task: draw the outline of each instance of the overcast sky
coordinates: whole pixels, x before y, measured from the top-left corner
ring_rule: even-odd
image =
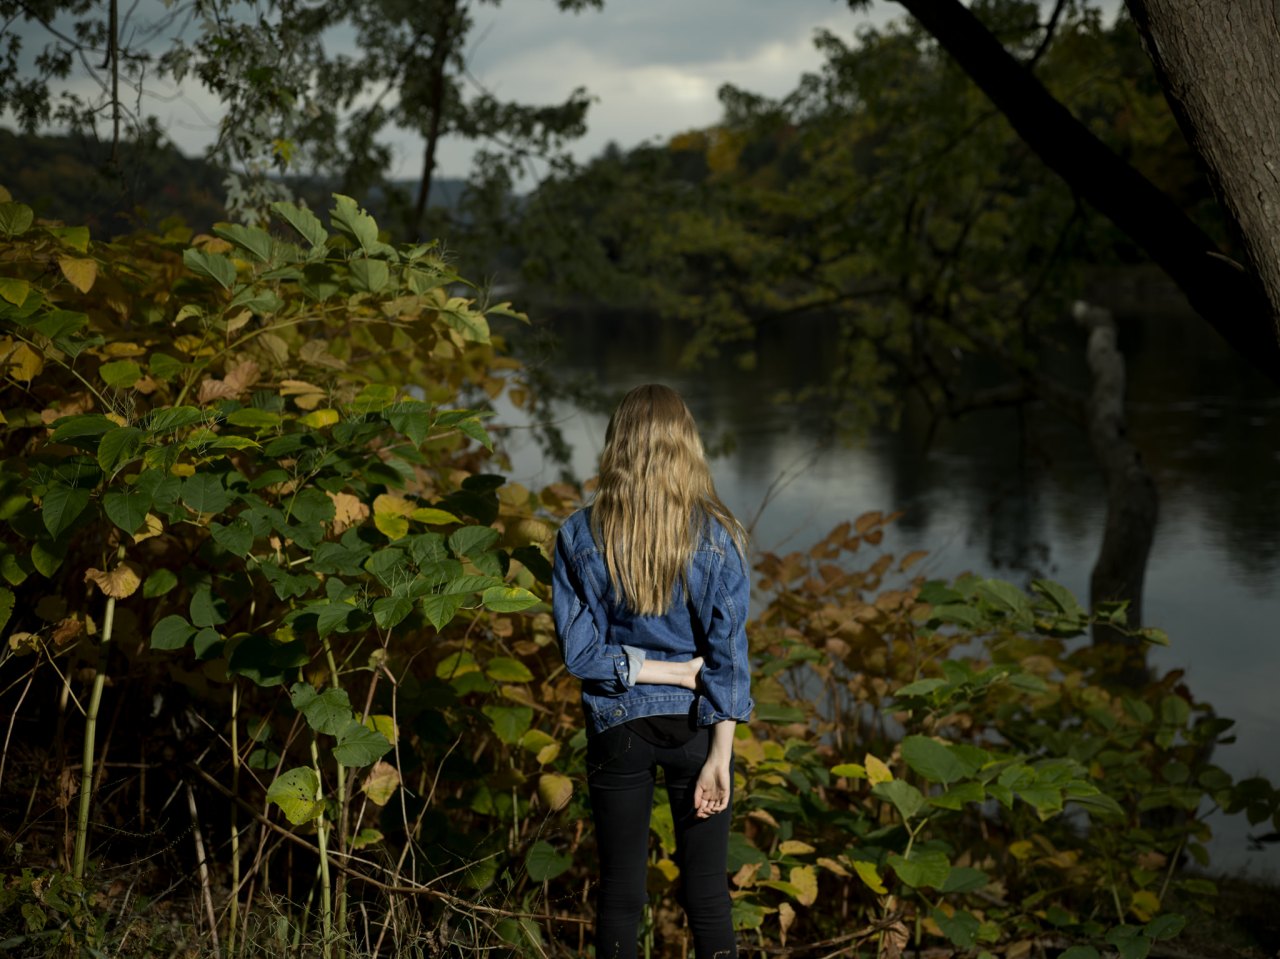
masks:
[[[780,95],[793,88],[801,74],[821,64],[812,40],[820,27],[851,38],[857,29],[905,15],[898,4],[878,0],[869,12],[851,13],[843,0],[605,0],[604,10],[573,14],[559,12],[553,0],[505,0],[499,6],[476,4],[476,25],[467,39],[469,68],[477,80],[500,97],[532,104],[561,103],[577,86],[585,86],[595,99],[588,116],[588,132],[573,151],[580,160],[596,154],[611,140],[625,147],[713,123],[720,116],[716,92],[725,81],[765,95]],[[181,149],[192,154],[202,152],[213,139],[219,111],[217,100],[190,79],[179,91],[152,84],[158,96],[144,101]],[[393,177],[418,175],[423,141],[417,135],[392,132],[386,138],[396,150]],[[467,172],[473,145],[452,140],[443,144],[438,159],[443,176],[461,176]],[[132,8],[136,23],[143,24],[163,13],[162,0],[140,0]],[[32,57],[44,43],[41,28],[26,24],[26,57]],[[97,88],[83,76],[71,86],[88,94]],[[1120,0],[1106,0],[1104,6],[1114,9]]]

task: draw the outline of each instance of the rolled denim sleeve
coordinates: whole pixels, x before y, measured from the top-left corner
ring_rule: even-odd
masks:
[[[552,605],[557,636],[567,669],[574,677],[599,683],[596,692],[606,695],[619,695],[633,685],[644,657],[642,650],[606,643],[607,622],[601,600],[589,580],[581,577],[573,561],[573,546],[569,530],[563,527],[558,534],[553,568]]]
[[[710,622],[707,626],[708,648],[705,655],[705,664],[700,675],[702,695],[698,705],[698,725],[710,725],[724,720],[747,721],[754,706],[751,694],[750,664],[746,628],[751,586],[743,558],[731,544],[726,551],[719,582],[715,585]]]

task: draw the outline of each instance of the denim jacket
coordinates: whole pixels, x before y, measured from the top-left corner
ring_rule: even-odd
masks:
[[[723,720],[747,721],[753,707],[745,626],[751,585],[743,559],[725,528],[712,517],[692,558],[685,584],[677,584],[678,598],[664,615],[635,616],[614,595],[602,552],[591,533],[588,507],[569,516],[559,531],[555,553],[552,602],[557,635],[568,671],[582,681],[582,699],[589,732],[596,733],[633,719],[656,715],[686,714],[694,707],[697,725],[708,726]],[[643,659],[684,661],[696,656],[705,658],[697,691],[669,685],[635,683]]]

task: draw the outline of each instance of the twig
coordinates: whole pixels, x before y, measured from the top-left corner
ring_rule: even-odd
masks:
[[[189,782],[186,787],[188,806],[192,822],[193,836],[198,858],[198,867],[201,883],[202,892],[214,954],[220,953],[216,916],[213,904],[206,855],[196,805],[194,791]]]

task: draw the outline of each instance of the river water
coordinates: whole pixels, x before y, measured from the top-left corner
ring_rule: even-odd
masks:
[[[813,329],[781,335],[762,349],[752,371],[726,359],[691,370],[678,366],[686,336],[678,327],[634,320],[561,317],[547,327],[559,342],[555,350],[528,349],[557,381],[592,380],[614,397],[640,382],[663,381],[683,393],[710,444],[728,448],[711,461],[718,491],[744,523],[754,518],[753,545],[772,552],[807,548],[837,523],[869,510],[902,511],[881,547],[897,555],[924,548],[930,557],[916,569],[941,579],[968,572],[1024,583],[1035,576],[1050,576],[1084,598],[1104,522],[1104,487],[1082,431],[1041,409],[983,411],[932,430],[922,410],[908,405],[897,430],[875,429],[861,442],[831,442],[822,409],[780,401],[778,392],[802,388],[824,372],[822,333]],[[1161,512],[1146,581],[1145,624],[1167,629],[1172,645],[1152,648],[1149,660],[1158,671],[1181,668],[1194,695],[1236,721],[1236,743],[1219,747],[1214,760],[1237,778],[1260,774],[1280,780],[1280,723],[1275,686],[1280,679],[1280,585],[1280,391],[1232,354],[1210,329],[1174,298],[1142,295],[1116,305],[1121,341],[1129,366],[1129,427],[1157,481]],[[1213,869],[1280,877],[1280,843],[1257,848],[1247,838],[1271,829],[1217,814],[1212,847]],[[525,415],[504,404],[498,414],[512,458],[512,478],[535,487],[559,479],[562,469],[531,439]],[[593,475],[608,416],[567,401],[554,405],[555,417],[572,449],[570,473],[580,479]],[[1083,387],[1082,333],[1079,353],[1050,356],[1047,365]]]

